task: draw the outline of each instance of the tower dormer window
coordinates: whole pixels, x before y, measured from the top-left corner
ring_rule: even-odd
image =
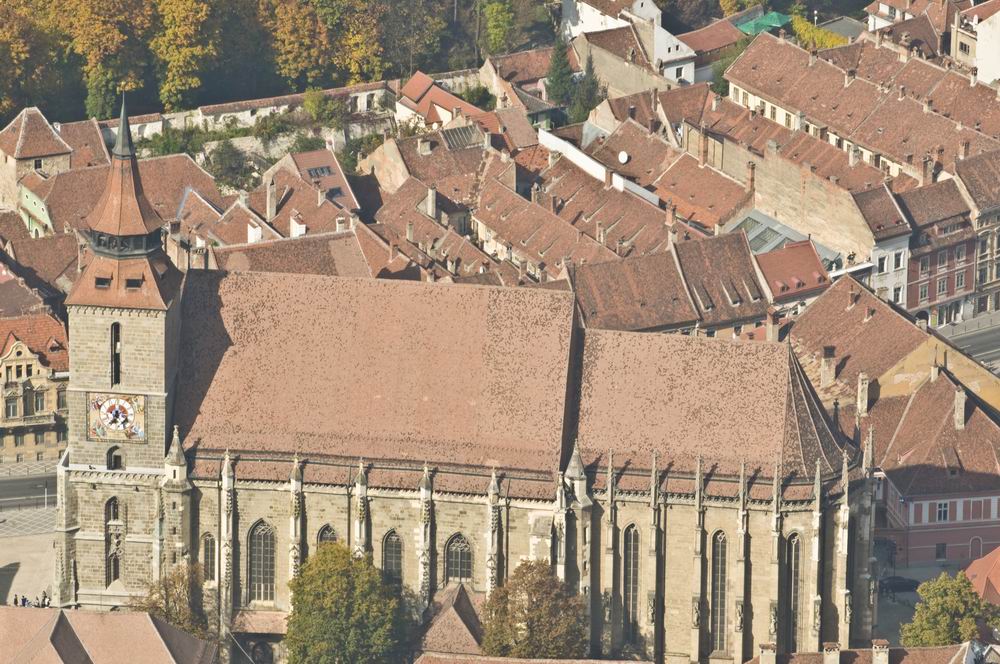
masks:
[[[117,447],[112,447],[107,453],[107,461],[106,465],[108,470],[122,470],[124,467],[121,449]]]
[[[111,381],[113,386],[119,385],[121,381],[121,360],[122,344],[120,323],[114,323],[111,327],[110,341],[111,343]]]
[[[97,276],[95,279],[95,284],[96,288],[102,289],[106,289],[110,288],[112,279],[111,277]]]

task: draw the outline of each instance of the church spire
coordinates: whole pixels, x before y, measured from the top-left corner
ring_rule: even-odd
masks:
[[[112,150],[113,157],[129,160],[135,157],[134,147],[132,142],[130,124],[128,118],[125,96],[123,92],[121,109],[116,142]]]

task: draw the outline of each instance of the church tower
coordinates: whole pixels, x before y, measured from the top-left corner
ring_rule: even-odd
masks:
[[[181,274],[170,262],[163,249],[163,220],[144,195],[124,101],[104,193],[86,220],[87,253],[84,270],[66,300],[71,341],[69,399],[69,447],[59,466],[59,529],[62,541],[57,562],[58,601],[64,606],[111,607],[124,604],[176,554],[175,545],[165,546],[164,509],[170,509],[163,496],[172,389],[174,382],[179,332]]]

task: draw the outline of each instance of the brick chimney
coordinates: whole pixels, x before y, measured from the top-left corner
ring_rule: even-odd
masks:
[[[750,193],[754,192],[755,188],[755,174],[756,166],[753,161],[747,161],[747,174],[746,191]]]
[[[977,85],[978,69],[977,67],[972,67],[970,74],[970,87],[974,87]]]
[[[849,161],[849,167],[853,168],[857,165],[860,153],[860,151],[857,147],[853,147],[848,151]]]
[[[815,65],[817,57],[817,50],[814,48],[809,50],[809,60],[808,65],[811,67]]]
[[[776,664],[776,645],[773,643],[760,643],[760,649],[759,664]]]
[[[657,113],[658,105],[658,91],[655,87],[650,89],[651,99],[651,109],[654,115]]]
[[[820,388],[828,388],[833,384],[836,378],[836,361],[835,346],[824,346],[820,369]]]
[[[408,221],[406,228],[406,237],[407,241],[412,243],[414,240],[414,225],[412,221]]]
[[[268,181],[266,193],[266,221],[270,222],[275,218],[277,207],[276,184],[273,175]]]
[[[956,430],[964,430],[966,422],[966,406],[967,396],[964,390],[960,387],[955,391],[954,412],[954,424]]]
[[[881,639],[874,639],[872,642],[872,664],[889,664],[889,644],[887,640]]]
[[[846,87],[854,80],[855,76],[855,69],[847,69],[845,72],[844,87]]]
[[[970,149],[970,140],[967,139],[962,141],[960,154],[960,158],[964,160],[969,157]]]
[[[766,341],[773,342],[778,341],[779,331],[779,314],[776,308],[769,306],[765,322]]]
[[[418,150],[418,154],[423,156],[427,156],[431,154],[431,145],[430,140],[423,138],[418,138],[417,145]]]
[[[605,174],[604,183],[605,187],[610,188],[613,182],[613,176],[614,172],[609,168],[605,167]]]
[[[837,642],[823,642],[823,664],[840,664],[840,644]]]
[[[863,417],[868,416],[869,402],[869,379],[866,373],[862,372],[858,375],[857,410],[858,414]]]
[[[899,94],[898,99],[903,101],[906,97],[906,88],[904,85],[900,85],[899,88]]]

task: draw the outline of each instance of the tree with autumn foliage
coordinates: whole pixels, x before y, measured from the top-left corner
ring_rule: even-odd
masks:
[[[568,659],[585,657],[587,649],[587,630],[585,605],[582,597],[574,594],[555,574],[547,559],[521,562],[506,583],[494,590],[484,608],[484,633],[482,646],[484,654],[500,657]]]
[[[201,587],[204,582],[203,571],[198,563],[176,565],[158,579],[151,580],[145,586],[142,593],[133,596],[128,608],[137,611],[146,612],[182,630],[201,638],[211,637],[210,622],[202,607]]]
[[[155,0],[160,24],[157,35],[151,40],[151,49],[158,61],[160,73],[159,82],[159,96],[166,110],[173,111],[189,107],[194,103],[196,93],[202,84],[202,73],[217,54],[216,35],[210,24],[210,6],[205,0]]]
[[[976,592],[964,572],[959,572],[953,577],[943,572],[939,577],[921,583],[917,590],[920,600],[917,604],[912,621],[901,626],[901,642],[906,647],[929,646],[941,646],[961,643],[978,637],[980,623],[990,627],[1000,626],[1000,608],[982,599]]]

